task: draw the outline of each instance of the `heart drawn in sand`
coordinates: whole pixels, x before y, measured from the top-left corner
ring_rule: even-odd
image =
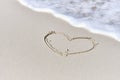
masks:
[[[46,35],[45,34],[44,40],[46,44],[50,49],[56,53],[60,54],[62,56],[66,56],[76,54],[84,53],[88,52],[92,50],[97,46],[95,45],[97,45],[99,44],[95,42],[95,40],[90,37],[74,37],[72,38],[67,35],[63,33],[52,31],[50,32]],[[69,49],[65,49],[67,50],[63,52],[57,49],[57,47],[54,47],[53,44],[52,45],[49,41],[49,37],[52,35],[57,35],[58,34],[62,35],[70,42],[71,42],[75,40],[80,40],[80,39],[84,40],[88,40],[91,41],[92,45],[92,47],[88,49],[82,51],[70,52],[69,53]]]

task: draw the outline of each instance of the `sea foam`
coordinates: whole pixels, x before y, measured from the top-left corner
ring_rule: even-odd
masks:
[[[25,6],[35,11],[41,12],[49,12],[53,14],[55,16],[67,21],[68,22],[72,25],[76,27],[81,27],[87,29],[92,32],[95,33],[97,33],[109,36],[119,41],[120,41],[120,0],[19,0],[20,3]]]

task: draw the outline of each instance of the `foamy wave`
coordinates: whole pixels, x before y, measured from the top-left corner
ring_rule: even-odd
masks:
[[[61,0],[19,0],[20,3],[25,6],[35,11],[41,12],[49,12],[55,15],[55,16],[67,21],[68,22],[72,25],[76,27],[81,27],[85,28],[94,33],[96,33],[106,35],[111,37],[119,41],[120,41],[120,4],[119,6],[120,2],[119,0],[63,0],[65,1]]]

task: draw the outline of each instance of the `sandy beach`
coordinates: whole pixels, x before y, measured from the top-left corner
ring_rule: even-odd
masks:
[[[90,33],[89,31],[81,28],[76,28],[72,26],[66,22],[53,16],[52,14],[46,13],[41,13],[35,12],[21,5],[18,1],[14,0],[5,0],[0,2],[0,14],[1,12],[0,19],[0,80],[120,80],[120,42],[117,41],[109,37],[97,34]],[[71,36],[89,36],[95,39],[100,44],[93,50],[85,54],[76,55],[65,57],[58,55],[48,48],[44,42],[43,37],[50,31],[52,31],[63,32],[70,35]],[[61,41],[59,44],[62,43]]]

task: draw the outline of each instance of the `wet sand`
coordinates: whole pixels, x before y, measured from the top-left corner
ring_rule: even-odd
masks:
[[[16,1],[14,0],[5,0],[0,2],[0,14],[1,12],[0,19],[0,80],[120,80],[120,62],[119,64],[120,58],[120,42],[117,41],[109,37],[101,35],[91,33],[88,31],[84,29],[80,28],[76,28],[72,26],[66,22],[60,19],[56,18],[51,14],[47,13],[40,13],[32,11],[29,9],[23,6]],[[100,44],[93,50],[85,54],[75,55],[66,57],[62,57],[62,56],[56,54],[48,48],[44,42],[43,38],[48,32],[53,30],[54,31],[60,32],[64,32],[70,35],[71,36],[89,36],[95,39]],[[61,41],[58,45],[62,43]]]

